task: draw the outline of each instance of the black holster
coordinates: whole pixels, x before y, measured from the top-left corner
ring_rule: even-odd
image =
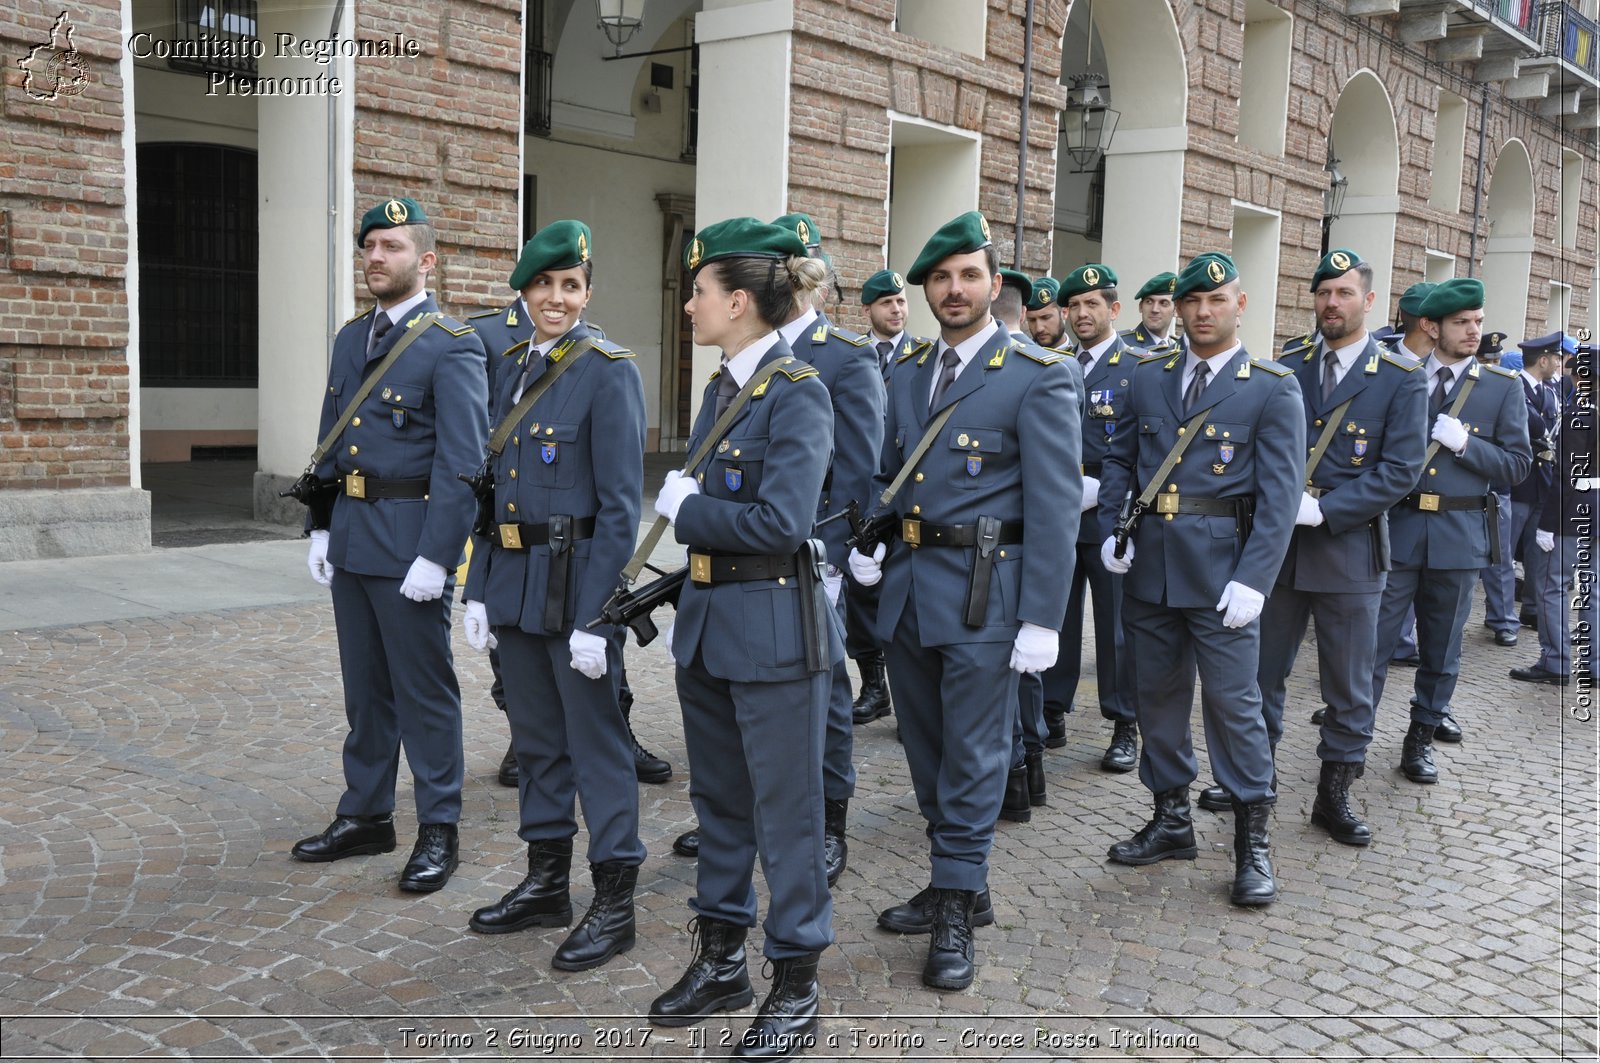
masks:
[[[1503,548],[1500,538],[1500,495],[1491,489],[1486,496],[1487,535],[1490,565],[1497,565],[1501,563]]]
[[[1389,524],[1387,511],[1377,514],[1372,523],[1372,540],[1375,570],[1379,572],[1390,572],[1392,567]]]
[[[968,584],[963,616],[963,623],[971,627],[983,627],[986,618],[990,587],[996,551],[999,546],[1002,522],[997,518],[990,516],[978,516],[976,523],[976,546]]]
[[[572,525],[573,519],[570,515],[552,514],[549,519],[547,587],[543,623],[545,631],[560,632],[565,626],[566,605],[571,581]]]
[[[802,631],[805,647],[807,670],[812,673],[826,671],[830,667],[827,611],[830,607],[826,595],[825,579],[827,562],[824,546],[820,540],[809,539],[802,544],[797,557]]]
[[[476,502],[475,516],[472,531],[476,536],[493,539],[495,534],[495,497],[493,477],[487,459],[473,475],[457,474],[459,479],[467,483],[473,492]]]
[[[1245,496],[1235,499],[1237,533],[1242,547],[1247,542],[1253,528],[1253,517],[1255,500],[1253,496]]]

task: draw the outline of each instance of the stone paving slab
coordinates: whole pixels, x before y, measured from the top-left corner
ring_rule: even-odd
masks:
[[[561,929],[485,937],[465,931],[467,916],[521,879],[515,793],[493,781],[507,731],[488,699],[487,659],[455,644],[466,701],[467,780],[461,869],[443,892],[419,898],[393,886],[413,827],[403,766],[396,854],[317,865],[292,862],[288,846],[324,825],[341,788],[337,759],[344,726],[331,607],[304,594],[300,544],[269,544],[260,571],[304,600],[0,631],[0,1018],[0,1058],[722,1059],[755,1008],[685,1030],[653,1030],[642,1019],[650,1000],[684,968],[694,864],[670,854],[670,840],[693,822],[670,666],[658,645],[628,653],[639,738],[678,767],[670,783],[640,788],[647,861],[640,876],[638,946],[602,969],[572,976],[548,967]],[[1050,802],[1029,824],[1001,826],[991,876],[998,923],[978,933],[979,978],[968,992],[938,995],[919,983],[926,940],[879,932],[874,913],[926,884],[925,840],[891,719],[856,730],[859,789],[851,806],[850,865],[835,894],[836,946],[823,956],[820,1059],[1594,1059],[1597,1050],[1596,729],[1576,695],[1513,683],[1504,672],[1532,655],[1491,645],[1474,619],[1457,707],[1467,742],[1438,748],[1442,782],[1418,788],[1394,771],[1406,719],[1392,691],[1357,796],[1377,836],[1370,850],[1341,848],[1307,825],[1317,772],[1306,675],[1293,679],[1273,840],[1283,899],[1259,912],[1230,907],[1231,819],[1196,810],[1200,858],[1133,869],[1106,863],[1104,849],[1144,822],[1149,799],[1135,778],[1097,770],[1108,729],[1096,716],[1070,716],[1068,747],[1049,754]],[[191,576],[221,562],[174,550]],[[49,587],[32,588],[28,611],[47,605]],[[587,903],[589,884],[576,877],[574,903]]]

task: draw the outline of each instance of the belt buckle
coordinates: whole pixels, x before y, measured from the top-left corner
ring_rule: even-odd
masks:
[[[1159,494],[1156,499],[1156,513],[1161,514],[1175,514],[1179,512],[1179,503],[1181,496],[1175,493]]]
[[[708,585],[712,582],[711,569],[711,555],[704,554],[690,553],[689,558],[690,577],[693,582],[704,585]]]
[[[347,474],[345,478],[345,492],[348,497],[360,499],[365,499],[365,476],[355,474]]]
[[[1419,510],[1426,512],[1438,512],[1440,509],[1440,495],[1432,493],[1419,493],[1418,504]]]
[[[513,550],[520,550],[524,548],[520,533],[520,525],[515,523],[506,523],[498,525],[500,544],[503,548]]]
[[[902,519],[901,526],[901,538],[908,545],[914,548],[922,544],[921,532],[922,521],[913,519]]]

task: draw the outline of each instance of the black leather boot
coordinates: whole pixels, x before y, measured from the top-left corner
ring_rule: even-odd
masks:
[[[1044,754],[1042,749],[1025,752],[1025,771],[1030,805],[1034,807],[1045,806],[1047,802],[1047,788],[1044,767]]]
[[[1422,784],[1435,784],[1438,779],[1438,771],[1433,758],[1432,743],[1435,727],[1412,721],[1404,739],[1400,769],[1411,782]]]
[[[1316,710],[1311,714],[1310,719],[1311,724],[1319,727],[1323,725],[1326,719],[1327,707],[1325,706]]]
[[[1063,710],[1046,705],[1044,709],[1044,717],[1046,728],[1046,735],[1044,739],[1045,748],[1063,748],[1067,744],[1065,719],[1066,714]]]
[[[1027,768],[1023,766],[1009,770],[1002,807],[999,813],[999,818],[1007,821],[1025,823],[1031,821],[1032,807],[1028,789]]]
[[[736,1046],[731,1058],[768,1061],[790,1060],[815,1044],[819,1009],[817,970],[820,953],[810,953],[799,956],[772,959],[773,981],[753,1023],[745,1032]]]
[[[698,856],[700,839],[698,828],[694,828],[679,835],[672,844],[673,851],[679,855],[694,858]]]
[[[1197,801],[1198,806],[1206,811],[1222,812],[1231,810],[1233,802],[1231,796],[1228,791],[1219,785],[1214,784],[1203,789]]]
[[[1250,804],[1234,803],[1236,873],[1230,896],[1231,904],[1254,907],[1268,905],[1277,899],[1278,892],[1270,859],[1268,826],[1271,808],[1270,803],[1264,801]]]
[[[881,911],[877,920],[879,927],[893,932],[905,934],[922,934],[931,932],[934,921],[934,907],[938,892],[930,885],[915,895],[908,901]],[[976,894],[971,924],[976,928],[992,925],[995,920],[989,891],[985,889]]]
[[[669,781],[672,776],[672,765],[664,759],[656,756],[640,744],[631,727],[631,709],[633,702],[631,691],[624,685],[625,698],[619,696],[619,703],[622,708],[625,724],[628,728],[637,780],[643,783],[657,784]]]
[[[458,833],[457,824],[422,824],[410,858],[399,878],[399,889],[409,892],[428,893],[441,889],[447,882],[459,864]]]
[[[1138,733],[1136,723],[1129,721],[1116,721],[1114,727],[1112,739],[1101,760],[1101,768],[1106,771],[1118,773],[1126,773],[1134,770],[1138,765]]]
[[[591,905],[578,925],[556,951],[552,959],[552,967],[565,971],[582,971],[601,966],[615,956],[632,948],[635,942],[634,892],[639,866],[615,861],[591,865],[594,895]]]
[[[372,817],[339,815],[322,833],[297,841],[290,853],[297,860],[308,862],[327,862],[358,855],[372,855],[392,852],[397,846],[396,836],[391,815]]]
[[[1350,785],[1362,774],[1362,764],[1323,761],[1321,765],[1318,788],[1310,816],[1311,824],[1326,830],[1335,841],[1352,846],[1367,846],[1371,839],[1371,829],[1355,815],[1349,804]]]
[[[496,904],[477,909],[469,920],[469,930],[485,934],[509,933],[531,927],[563,927],[572,924],[572,913],[569,894],[569,878],[573,846],[572,839],[555,839],[529,843],[528,874],[521,883],[506,894]]]
[[[861,688],[852,706],[852,717],[854,725],[863,725],[891,714],[892,710],[883,653],[875,652],[856,658],[861,678]]]
[[[1197,851],[1186,787],[1178,787],[1155,795],[1155,813],[1151,820],[1130,839],[1111,845],[1107,857],[1113,862],[1137,866],[1150,864],[1165,859],[1196,859]]]
[[[951,889],[938,889],[934,900],[933,919],[929,950],[922,977],[924,984],[934,989],[963,990],[970,986],[975,976],[972,915],[975,902],[975,891]]]
[[[508,742],[508,748],[499,766],[497,773],[497,780],[500,785],[510,787],[517,787],[519,783],[519,767],[513,745]]]
[[[845,868],[848,849],[845,835],[848,807],[848,799],[824,800],[824,848],[826,879],[829,886],[833,887]]]
[[[703,1021],[713,1013],[739,1009],[753,1001],[753,991],[748,974],[744,948],[747,928],[699,915],[691,923],[691,936],[698,939],[694,956],[685,972],[672,987],[652,1002],[648,1016],[652,1024],[671,1027],[692,1025]]]

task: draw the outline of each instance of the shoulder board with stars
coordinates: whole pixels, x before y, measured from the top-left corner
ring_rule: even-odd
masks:
[[[1242,379],[1248,377],[1251,369],[1256,368],[1276,376],[1282,377],[1292,375],[1292,370],[1277,361],[1265,358],[1257,358],[1253,357],[1247,358],[1236,375]]]
[[[828,331],[830,335],[856,347],[866,346],[868,342],[867,337],[844,330],[836,326],[831,326]]]
[[[1407,372],[1414,372],[1422,363],[1400,356],[1385,349],[1379,355],[1380,360],[1400,368]]]
[[[1486,365],[1482,366],[1488,371],[1509,379],[1516,380],[1518,375],[1512,371],[1500,366]]]
[[[596,339],[593,344],[595,350],[611,359],[627,359],[635,357],[634,352],[620,345],[608,340]]]
[[[920,340],[915,342],[908,340],[902,348],[902,352],[896,359],[897,363],[925,354],[933,345],[933,340]]]

